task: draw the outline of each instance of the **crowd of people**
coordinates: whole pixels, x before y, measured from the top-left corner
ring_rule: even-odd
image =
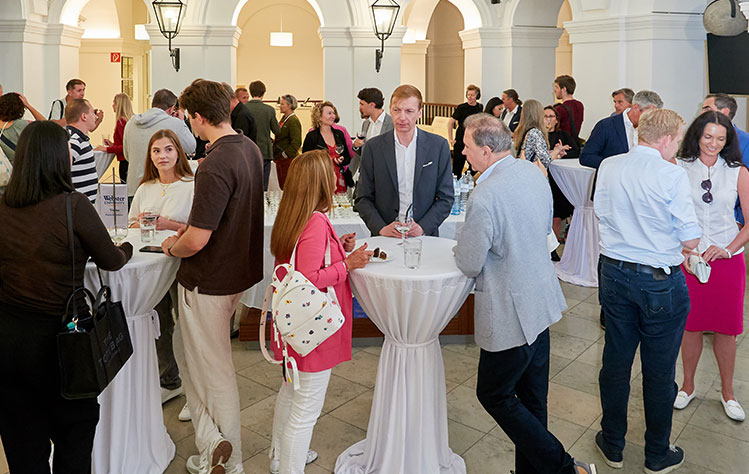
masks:
[[[746,416],[733,391],[737,336],[742,333],[746,270],[743,251],[749,235],[742,218],[749,210],[749,135],[733,124],[737,102],[725,94],[708,94],[701,113],[684,132],[684,119],[665,107],[657,92],[622,88],[611,93],[615,113],[598,121],[586,141],[580,137],[585,106],[574,97],[576,80],[564,74],[552,82],[556,103],[548,105],[508,89],[481,105],[481,88],[472,84],[448,121],[447,139],[418,127],[424,104],[421,90],[401,84],[391,94],[387,112],[382,90],[364,87],[358,94],[362,127],[352,138],[330,100],[313,105],[312,126],[303,139],[297,99],[289,93],[279,97],[280,122],[274,108],[263,102],[267,86],[257,80],[246,89],[198,78],[178,95],[164,88],[154,93],[150,110],[135,115],[128,95],[116,94],[112,104],[116,123],[112,140],[94,148],[89,137],[105,116],[85,98],[85,82],[73,78],[45,118],[18,92],[0,95],[0,147],[14,168],[0,202],[0,378],[14,381],[0,386],[0,435],[11,472],[49,472],[50,439],[55,444],[53,472],[89,472],[98,411],[96,398],[70,401],[60,396],[55,337],[70,289],[83,285],[83,269],[89,257],[102,269],[116,271],[132,257],[132,244],[114,245],[94,208],[98,181],[93,152],[113,153],[130,200],[129,223],[135,228],[146,213],[157,214],[156,229],[176,232],[160,244],[165,255],[181,259],[175,282],[156,307],[162,334],[156,342],[163,402],[185,393],[187,401],[178,418],[193,421],[198,454],[187,459],[187,472],[243,474],[239,398],[231,352],[232,317],[242,292],[263,280],[263,249],[268,245],[277,265],[290,263],[321,291],[331,287],[346,321],[342,328],[305,356],[272,346],[277,361],[291,355],[300,374],[297,384],[281,383],[275,407],[269,465],[270,473],[299,474],[318,457],[309,444],[323,406],[332,368],[351,359],[353,303],[348,272],[365,267],[373,253],[352,234],[338,236],[328,217],[335,194],[353,192],[357,211],[373,236],[400,237],[399,224],[413,218],[406,236],[437,236],[454,203],[453,178],[471,172],[476,183],[454,251],[458,269],[475,280],[475,340],[481,349],[476,392],[480,403],[516,445],[515,472],[594,473],[596,468],[573,458],[548,428],[549,327],[561,319],[566,303],[549,254],[548,235],[563,240],[562,223],[573,211],[549,170],[553,160],[579,158],[581,165],[597,168],[592,193],[600,230],[599,295],[605,339],[599,383],[603,417],[594,443],[608,466],[622,468],[632,364],[638,346],[641,354],[645,419],[645,472],[667,474],[684,463],[684,451],[670,444],[673,409],[684,409],[695,397],[695,375],[706,331],[714,334],[713,348],[720,372],[722,408],[730,419],[742,422]],[[269,243],[263,241],[264,199],[274,162],[282,195]],[[71,262],[65,206],[71,197],[75,255]],[[683,385],[675,385],[678,352],[683,358]],[[695,272],[699,266],[711,268],[708,280]],[[200,160],[195,174],[189,158]],[[36,121],[23,120],[27,110]]]

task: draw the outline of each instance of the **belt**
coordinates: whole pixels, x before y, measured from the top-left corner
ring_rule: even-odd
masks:
[[[664,279],[668,277],[668,275],[663,268],[658,268],[642,264],[623,261],[611,258],[604,255],[600,255],[600,261],[614,265],[620,268],[646,274],[651,274],[658,279]],[[681,266],[670,266],[670,274],[675,274],[681,270]]]

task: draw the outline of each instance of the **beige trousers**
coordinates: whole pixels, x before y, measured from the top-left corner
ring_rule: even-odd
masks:
[[[179,315],[174,337],[181,337],[182,344],[175,344],[175,353],[195,431],[195,440],[198,451],[202,454],[208,449],[212,441],[221,435],[233,445],[232,455],[226,465],[228,471],[241,464],[241,434],[239,398],[230,340],[230,321],[242,293],[218,296],[199,294],[197,286],[192,292],[178,284]]]

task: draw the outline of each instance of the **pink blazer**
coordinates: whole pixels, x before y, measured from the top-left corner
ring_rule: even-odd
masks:
[[[346,255],[340,240],[326,215],[316,211],[308,221],[300,237],[295,258],[295,269],[300,272],[322,291],[326,291],[328,286],[333,287],[345,318],[343,327],[305,357],[298,355],[292,348],[288,347],[289,355],[294,357],[301,372],[317,372],[330,369],[343,362],[351,360],[353,300],[348,277],[343,261]],[[331,266],[325,267],[326,242],[330,242],[331,252]],[[282,352],[275,343],[271,342],[275,360],[282,360]],[[275,265],[289,262],[276,260]],[[286,274],[282,271],[278,275],[281,279]]]

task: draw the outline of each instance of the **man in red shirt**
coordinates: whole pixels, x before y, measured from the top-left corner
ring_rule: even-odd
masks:
[[[555,98],[563,102],[554,105],[559,117],[559,125],[560,129],[569,133],[578,139],[584,117],[584,105],[573,97],[576,87],[576,83],[573,77],[568,75],[562,75],[555,78],[554,85],[554,90]]]

